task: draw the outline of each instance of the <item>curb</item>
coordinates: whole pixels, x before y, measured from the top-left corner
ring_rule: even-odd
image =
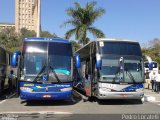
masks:
[[[156,98],[152,96],[148,95],[145,95],[142,99],[143,102],[152,102],[156,101]]]

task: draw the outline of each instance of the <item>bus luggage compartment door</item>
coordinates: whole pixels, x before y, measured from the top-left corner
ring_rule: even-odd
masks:
[[[88,75],[88,79],[85,79],[85,89],[86,95],[90,97],[91,95],[91,82],[90,75]]]

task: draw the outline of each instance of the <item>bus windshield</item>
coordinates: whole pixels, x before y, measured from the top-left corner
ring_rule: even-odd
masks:
[[[105,54],[120,55],[130,55],[141,56],[141,51],[140,47],[138,43],[122,42],[111,42],[107,41],[109,42],[104,42],[100,41],[99,43],[101,54]]]
[[[24,69],[23,67],[25,78],[25,80],[29,81],[33,81],[38,74],[41,70],[47,63],[47,42],[29,41],[25,41],[23,45],[23,49],[22,53],[23,59],[23,65]]]
[[[48,55],[49,59],[49,66],[51,71],[50,71],[49,75],[50,79],[56,79],[54,73],[55,72],[58,77],[61,81],[67,81],[68,77],[69,78],[71,70],[71,65],[72,53],[72,49],[71,44],[66,44],[56,43],[52,43],[54,44],[49,44],[49,51]]]
[[[102,67],[100,71],[100,81],[112,83],[140,83],[144,82],[143,77],[144,77],[143,74],[143,63],[140,58],[141,57],[133,58],[129,57],[129,56],[124,57],[124,68],[122,71],[120,67],[119,60],[120,56],[113,56],[109,55],[111,56],[106,56],[102,58]]]
[[[29,81],[33,81],[40,73],[41,77],[43,75],[47,75],[49,76],[49,80],[47,81],[57,82],[61,81],[62,82],[69,80],[68,78],[70,77],[71,67],[72,51],[71,44],[67,44],[54,42],[50,42],[26,41],[28,42],[24,42],[23,55],[23,61],[25,80]]]

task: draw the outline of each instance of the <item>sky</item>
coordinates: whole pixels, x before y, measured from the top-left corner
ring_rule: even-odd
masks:
[[[118,38],[134,40],[140,42],[141,45],[146,45],[147,42],[154,39],[155,38],[160,38],[160,0],[94,0],[98,3],[97,4],[96,8],[103,7],[106,11],[106,13],[94,23],[95,27],[102,30],[105,34],[107,38]],[[71,28],[73,27],[71,26],[61,27],[61,26],[66,20],[70,19],[70,17],[66,15],[66,11],[65,10],[70,7],[74,7],[74,2],[78,2],[84,6],[87,2],[89,2],[94,1],[92,0],[41,0],[41,22],[42,30],[46,30],[52,33],[56,34],[60,37],[64,37],[65,32]],[[14,23],[15,21],[15,1],[13,0],[0,0],[0,22],[5,22]],[[88,35],[91,39],[95,39],[92,35]],[[73,37],[70,39],[74,39]]]

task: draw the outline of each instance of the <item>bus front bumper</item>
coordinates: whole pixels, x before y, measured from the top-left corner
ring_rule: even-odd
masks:
[[[144,92],[142,91],[138,92],[111,92],[99,93],[97,97],[99,98],[97,99],[142,99],[144,95]]]
[[[20,91],[20,98],[24,100],[70,100],[72,96],[72,91],[62,92],[26,92]]]

